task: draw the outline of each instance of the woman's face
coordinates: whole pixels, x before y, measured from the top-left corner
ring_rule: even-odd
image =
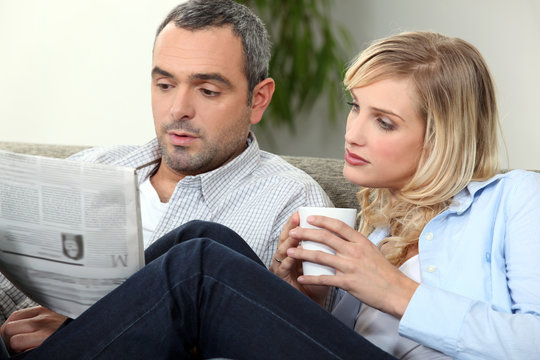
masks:
[[[351,94],[353,98],[351,105],[351,110],[348,117],[345,138],[345,164],[343,172],[345,177],[351,182],[364,187],[387,188],[394,192],[400,190],[411,178],[415,172],[422,152],[425,129],[425,122],[419,115],[417,111],[416,90],[408,78],[391,78],[377,81],[369,85],[352,89]]]

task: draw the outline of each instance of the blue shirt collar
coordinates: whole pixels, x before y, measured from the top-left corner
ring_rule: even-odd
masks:
[[[475,194],[479,191],[501,178],[504,174],[500,173],[486,180],[482,181],[473,181],[468,184],[464,189],[454,196],[452,203],[449,207],[449,210],[453,212],[461,213],[467,210],[471,205],[473,201]]]

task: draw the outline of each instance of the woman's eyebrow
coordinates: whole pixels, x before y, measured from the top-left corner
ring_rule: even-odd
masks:
[[[399,115],[389,110],[387,110],[380,108],[375,107],[371,107],[371,109],[377,112],[383,113],[384,114],[393,116],[397,117],[403,121],[405,122],[405,120]]]

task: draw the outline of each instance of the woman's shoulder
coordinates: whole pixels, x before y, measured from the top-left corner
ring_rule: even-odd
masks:
[[[500,173],[486,180],[480,181],[473,181],[469,183],[465,190],[456,196],[456,201],[465,203],[468,201],[485,197],[491,197],[495,194],[501,198],[513,198],[516,202],[519,199],[530,197],[540,197],[540,173],[532,171],[518,169]]]
[[[540,173],[532,171],[518,169],[502,173],[494,177],[495,181],[487,187],[493,186],[493,191],[488,191],[488,193],[495,194],[499,194],[500,198],[517,207],[523,206],[526,204],[534,205],[535,207],[540,206]]]
[[[490,186],[513,186],[516,184],[530,183],[531,186],[540,186],[540,173],[533,171],[519,169],[515,169],[502,172],[486,180],[482,181],[472,181],[468,187],[479,188]]]
[[[500,179],[512,185],[515,184],[523,184],[528,183],[532,186],[540,186],[540,173],[538,172],[519,169],[514,170],[510,170],[506,172],[497,175]]]

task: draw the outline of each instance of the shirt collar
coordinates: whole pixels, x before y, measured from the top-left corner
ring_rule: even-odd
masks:
[[[454,212],[459,215],[466,211],[472,204],[475,194],[486,187],[500,179],[504,174],[500,173],[484,181],[472,181],[462,190],[458,194],[454,196],[452,203],[449,207],[448,211]],[[377,228],[369,235],[369,239],[376,245],[384,238],[390,235],[390,228],[387,226],[382,226]]]
[[[191,177],[192,178],[199,178],[203,195],[209,207],[225,194],[240,186],[244,179],[252,173],[260,165],[260,151],[258,143],[253,133],[250,131],[246,145],[246,149],[239,155],[226,164],[214,170]],[[187,176],[184,180],[188,178]]]
[[[458,214],[462,213],[468,209],[471,205],[473,201],[475,194],[479,191],[483,189],[488,186],[494,182],[498,181],[504,174],[501,173],[494,176],[489,179],[482,181],[472,181],[462,190],[455,196],[452,203],[449,208],[450,211],[457,212]]]
[[[139,184],[145,180],[153,173],[160,161],[161,157],[161,152],[157,138],[154,139],[143,145],[137,147],[132,151],[115,162],[116,165],[121,166],[125,166],[135,168],[138,176]]]

